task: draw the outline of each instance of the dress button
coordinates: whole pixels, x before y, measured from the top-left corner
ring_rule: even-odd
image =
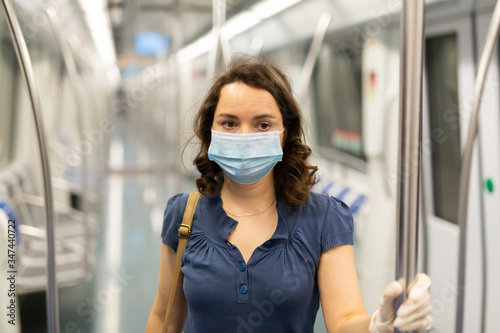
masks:
[[[273,246],[273,242],[272,241],[268,241],[263,245],[267,248],[271,248]]]
[[[246,267],[246,264],[245,263],[241,263],[239,267],[239,268],[241,272],[245,271]]]
[[[240,288],[240,293],[242,294],[246,294],[248,291],[248,287],[245,285],[241,285]]]

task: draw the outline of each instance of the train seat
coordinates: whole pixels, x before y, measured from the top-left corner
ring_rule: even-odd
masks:
[[[28,172],[24,166],[16,164],[0,172],[0,207],[9,207],[8,211],[17,217],[18,233],[18,247],[17,251],[19,264],[18,273],[18,290],[20,294],[45,290],[46,286],[46,270],[47,262],[46,258],[45,205],[44,198],[36,194]],[[55,187],[54,191],[62,192],[55,195],[54,209],[56,252],[57,281],[59,286],[68,286],[78,283],[89,276],[93,262],[95,261],[94,254],[97,243],[97,218],[72,207],[69,193],[64,194],[64,189]]]

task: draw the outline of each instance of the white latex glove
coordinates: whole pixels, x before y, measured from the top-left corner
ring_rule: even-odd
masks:
[[[431,310],[429,289],[431,284],[431,278],[425,274],[419,273],[408,289],[409,291],[407,300],[401,305],[397,312],[397,317],[394,318],[395,301],[402,293],[404,289],[404,280],[394,281],[388,285],[380,299],[379,308],[372,317],[369,329],[370,333],[393,333],[396,326],[400,331],[412,331],[417,330],[421,333],[427,332],[431,328],[432,324]]]

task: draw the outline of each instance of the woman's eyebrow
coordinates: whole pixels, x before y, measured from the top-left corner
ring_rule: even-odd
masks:
[[[252,118],[255,120],[271,118],[272,119],[276,119],[276,116],[269,114],[261,114],[263,115],[258,115]]]
[[[255,120],[266,119],[276,119],[277,117],[273,115],[269,114],[262,114],[260,115],[255,116],[251,119]],[[233,114],[227,113],[222,113],[218,115],[217,114],[216,118],[226,118],[239,120],[239,117]]]
[[[227,113],[222,113],[218,115],[217,116],[216,118],[224,117],[226,118],[235,119],[239,119],[236,115]]]

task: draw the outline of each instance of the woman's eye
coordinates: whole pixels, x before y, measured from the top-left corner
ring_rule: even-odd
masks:
[[[235,122],[231,121],[227,121],[223,123],[224,126],[228,128],[232,128],[236,126]]]
[[[271,126],[270,124],[266,123],[262,123],[258,125],[259,129],[262,130],[268,130]]]

